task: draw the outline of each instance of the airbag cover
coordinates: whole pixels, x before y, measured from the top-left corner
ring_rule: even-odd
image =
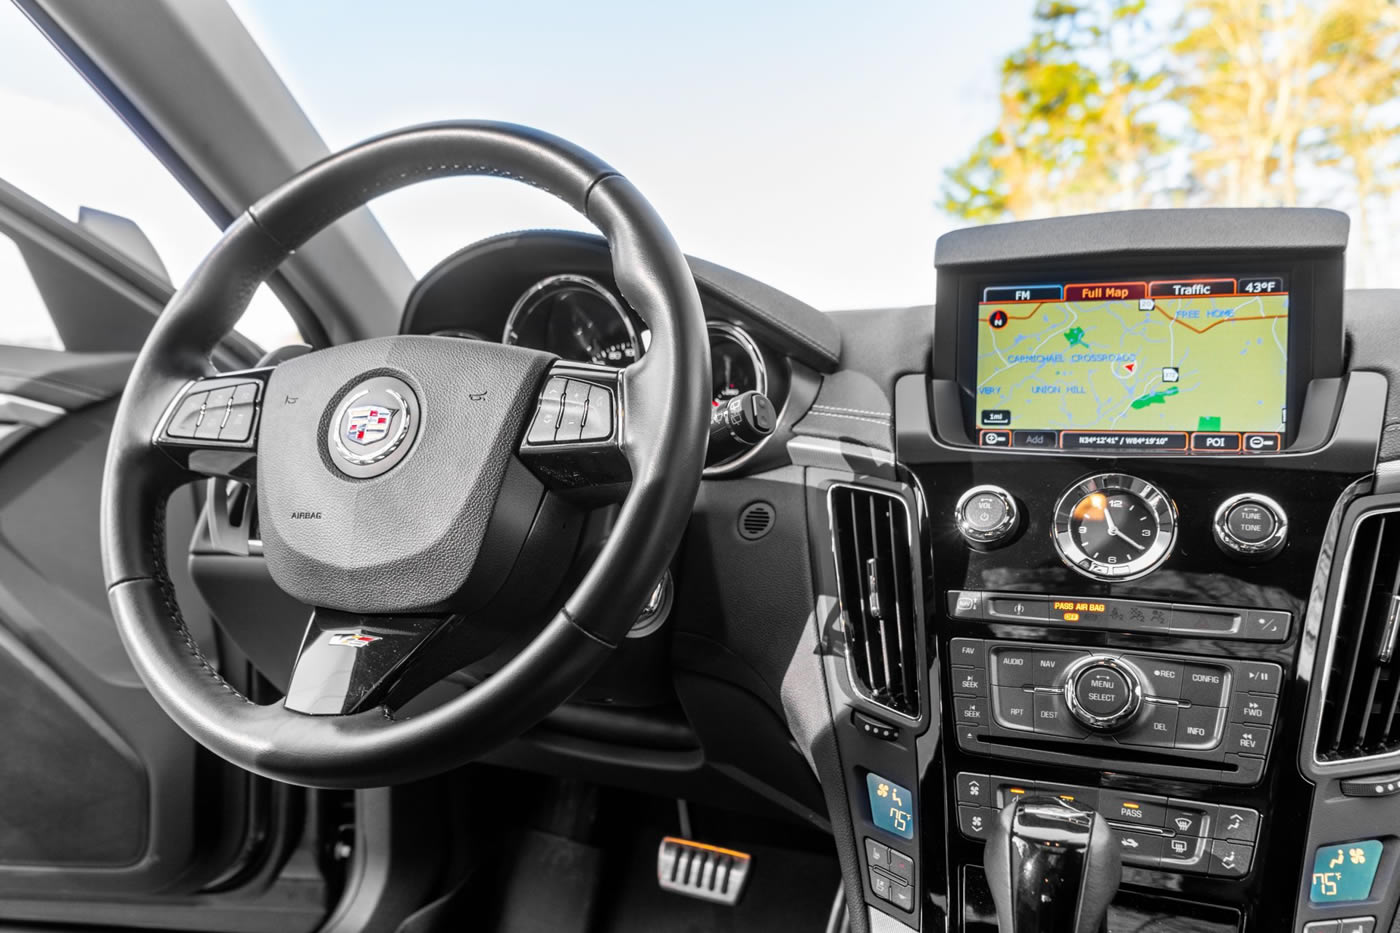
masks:
[[[273,579],[284,591],[306,604],[362,613],[402,613],[455,607],[481,554],[502,482],[552,356],[527,349],[442,337],[399,336],[371,340],[323,350],[280,364],[271,377],[259,431],[258,500],[264,551]],[[386,439],[398,441],[388,468],[375,475],[356,475],[355,465],[334,458],[375,448],[335,443],[361,416],[351,397],[369,388],[395,387],[412,409],[394,412],[382,429]],[[412,418],[412,430],[399,435],[397,418]]]

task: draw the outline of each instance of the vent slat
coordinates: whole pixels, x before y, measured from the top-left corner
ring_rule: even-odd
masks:
[[[1400,746],[1397,717],[1400,712],[1400,658],[1382,652],[1390,609],[1400,591],[1400,527],[1392,513],[1373,513],[1360,518],[1353,528],[1350,551],[1345,562],[1346,574],[1339,588],[1329,667],[1318,735],[1317,757],[1321,760],[1337,761],[1365,757],[1391,751]]]
[[[910,526],[905,500],[891,494],[847,486],[835,486],[829,494],[837,574],[850,669],[859,689],[875,702],[914,718],[919,715],[920,697],[914,590],[911,576],[912,558],[907,532]]]

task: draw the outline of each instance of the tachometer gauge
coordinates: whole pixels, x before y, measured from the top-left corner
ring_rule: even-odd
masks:
[[[758,391],[767,395],[767,374],[762,356],[756,345],[746,332],[736,326],[723,322],[709,322],[709,333],[712,376],[712,406],[719,407],[730,399],[747,391]]]
[[[1124,474],[1100,474],[1082,481],[1064,493],[1056,505],[1053,532],[1056,549],[1066,563],[1085,576],[1106,581],[1122,581],[1140,578],[1158,567],[1171,554],[1177,531],[1175,505],[1161,490],[1146,481]]]
[[[621,368],[635,361],[642,353],[642,346],[630,316],[613,294],[596,280],[581,275],[561,274],[543,279],[529,289],[518,299],[506,321],[502,343],[549,351],[568,361],[591,363]]]

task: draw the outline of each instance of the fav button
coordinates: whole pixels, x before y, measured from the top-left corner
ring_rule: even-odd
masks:
[[[950,647],[951,655],[951,663],[955,666],[962,666],[986,669],[986,647],[983,641],[976,639],[957,638],[952,640]]]

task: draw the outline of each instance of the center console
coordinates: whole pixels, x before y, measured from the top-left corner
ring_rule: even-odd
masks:
[[[1110,929],[1279,930],[1363,933],[1390,928],[1396,893],[1385,886],[1400,860],[1400,818],[1379,806],[1367,810],[1315,761],[1319,723],[1339,714],[1318,695],[1315,679],[1336,668],[1331,622],[1346,518],[1380,482],[1374,476],[1387,385],[1382,377],[1343,370],[1341,291],[1345,222],[1329,211],[1181,212],[1110,215],[970,230],[941,239],[932,372],[902,378],[896,396],[897,479],[882,491],[901,496],[909,513],[918,609],[895,620],[879,542],[843,555],[843,534],[858,541],[874,524],[829,508],[826,529],[834,538],[844,652],[859,655],[893,620],[913,626],[918,650],[849,661],[838,673],[854,701],[836,705],[838,739],[874,917],[916,929],[996,931],[997,919],[982,860],[1003,806],[1022,795],[1048,796],[1093,809],[1112,827],[1124,874],[1108,914]],[[1400,692],[1400,669],[1352,667],[1346,685],[1356,707],[1384,706]],[[1313,862],[1342,852],[1332,871],[1372,871],[1360,897],[1328,898],[1339,885]],[[902,873],[870,860],[883,848],[899,854]],[[1352,745],[1388,750],[1363,733]]]

